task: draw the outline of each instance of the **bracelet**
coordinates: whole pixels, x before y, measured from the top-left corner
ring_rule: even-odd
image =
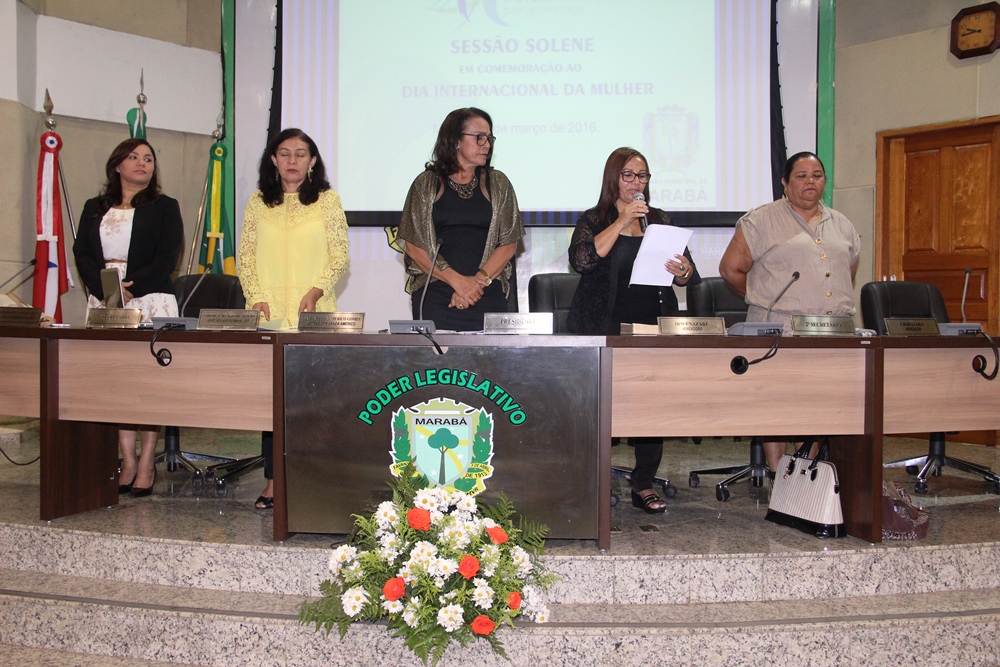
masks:
[[[480,274],[484,277],[485,281],[485,285],[488,286],[491,284],[493,279],[488,272],[481,268],[480,268],[478,272]]]

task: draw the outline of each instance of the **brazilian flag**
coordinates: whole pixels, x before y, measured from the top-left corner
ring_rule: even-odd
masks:
[[[228,152],[221,142],[216,142],[210,148],[210,158],[206,180],[207,184],[206,202],[202,227],[204,231],[201,244],[198,273],[204,273],[212,258],[212,273],[223,273],[236,276],[235,247],[235,237],[233,225],[228,218],[224,204],[224,189],[223,166]]]

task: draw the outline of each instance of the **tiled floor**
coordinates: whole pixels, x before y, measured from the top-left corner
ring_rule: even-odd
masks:
[[[718,503],[713,486],[718,478],[703,477],[700,488],[688,487],[688,470],[740,462],[748,458],[748,442],[709,438],[697,445],[686,439],[667,440],[660,474],[668,476],[678,489],[665,514],[649,516],[631,506],[625,485],[615,479],[614,486],[624,500],[612,509],[612,554],[722,554],[796,552],[865,548],[866,544],[853,538],[823,540],[765,521],[767,491],[744,484],[734,485],[730,502]],[[124,496],[118,506],[52,521],[50,525],[77,530],[235,544],[272,544],[271,512],[254,510],[253,501],[265,484],[260,469],[229,485],[224,496],[218,498],[214,488],[196,489],[186,472],[167,473],[161,464],[154,496],[137,500]],[[929,545],[1000,541],[1000,500],[981,480],[946,469],[944,476],[930,479],[930,494],[914,498],[931,513],[930,533],[920,544]],[[0,523],[38,524],[39,464],[18,468],[0,457]],[[181,432],[183,449],[234,456],[255,455],[260,435],[244,432],[186,429]],[[949,454],[1000,468],[1000,452],[989,447],[949,443]],[[926,451],[926,441],[892,438],[886,443],[886,459],[914,456]],[[594,541],[551,541],[546,551],[555,554],[593,553]],[[289,545],[325,548],[343,536],[297,534],[288,540]],[[613,449],[614,463],[631,467],[631,449],[624,444]],[[888,469],[886,479],[908,480],[903,469]],[[38,447],[23,446],[19,460],[29,460]],[[904,547],[911,543],[885,543],[883,548]]]

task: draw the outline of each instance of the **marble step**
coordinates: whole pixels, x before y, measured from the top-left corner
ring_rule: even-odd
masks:
[[[542,625],[524,624],[516,631],[503,630],[500,637],[511,660],[505,662],[480,641],[467,648],[452,646],[440,665],[569,665],[578,666],[628,664],[791,666],[808,665],[997,665],[1000,621],[1000,590],[980,590],[816,600],[657,605],[552,605],[552,622]],[[0,569],[0,616],[3,620],[3,643],[79,654],[196,665],[415,665],[422,664],[382,626],[358,624],[343,639],[297,624],[296,611],[304,597],[140,584]]]
[[[16,418],[20,421],[14,421],[10,423],[0,423],[0,449],[17,462],[21,458],[32,458],[38,454],[39,444],[39,420],[31,420],[25,421],[21,418]],[[11,465],[8,460],[0,455],[0,465]]]
[[[32,647],[4,645],[0,644],[0,665],[15,665],[22,667],[182,667],[184,663],[170,663],[158,661],[136,659],[116,656],[83,654],[57,650]]]
[[[841,550],[763,554],[691,555],[625,555],[603,554],[546,556],[548,567],[562,577],[549,597],[556,604],[634,605],[719,603],[863,597],[1000,588],[1000,542],[942,546],[876,546]],[[328,548],[219,544],[65,530],[46,525],[0,524],[0,563],[24,571],[81,576],[107,580],[237,592],[308,596],[318,594],[320,582],[327,578]]]

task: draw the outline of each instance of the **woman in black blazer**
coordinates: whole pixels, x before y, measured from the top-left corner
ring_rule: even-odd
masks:
[[[177,305],[170,277],[176,266],[183,241],[183,225],[177,201],[160,193],[155,153],[145,139],[130,139],[123,142],[113,151],[106,164],[107,181],[100,195],[85,203],[73,249],[78,271],[89,292],[88,308],[100,308],[105,297],[100,278],[101,269],[116,267],[121,274],[125,308],[139,308],[144,322],[155,316],[177,316]],[[159,426],[120,425],[119,444],[122,454],[119,490],[137,497],[150,496],[155,478],[154,454],[159,434]],[[136,455],[136,442],[141,432],[141,454]]]

